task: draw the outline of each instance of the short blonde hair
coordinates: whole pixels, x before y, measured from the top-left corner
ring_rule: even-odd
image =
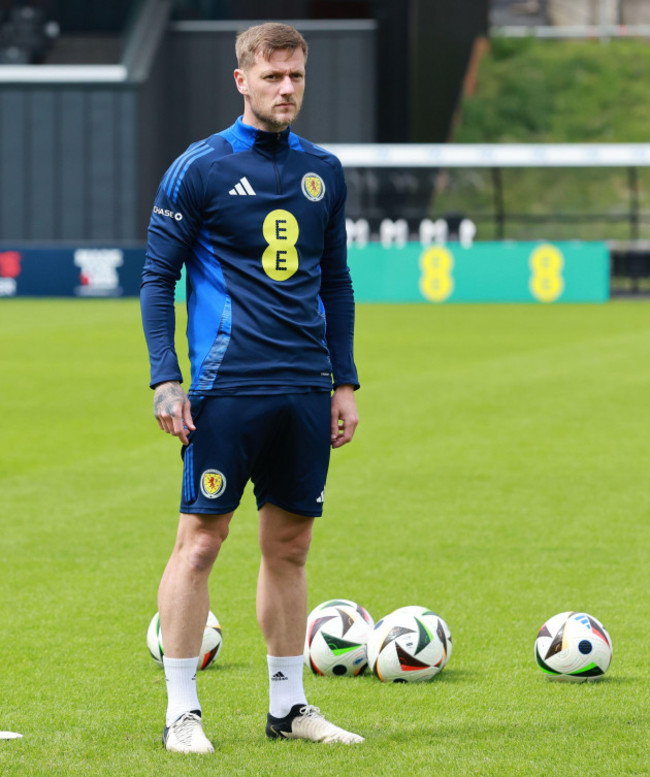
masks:
[[[245,70],[253,66],[258,52],[267,60],[276,50],[288,50],[293,51],[301,47],[306,61],[308,53],[308,46],[302,35],[292,26],[279,23],[265,23],[251,27],[238,33],[236,40],[236,54],[239,69]]]

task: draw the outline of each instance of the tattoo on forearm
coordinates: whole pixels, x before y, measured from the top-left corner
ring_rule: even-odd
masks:
[[[174,404],[179,401],[183,403],[185,398],[183,388],[178,384],[171,383],[160,387],[156,391],[154,395],[154,416],[159,417],[163,412],[173,418],[175,416],[174,409]]]

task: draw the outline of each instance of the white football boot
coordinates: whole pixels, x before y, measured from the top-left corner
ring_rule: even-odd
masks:
[[[163,728],[162,743],[168,751],[184,753],[200,753],[205,754],[214,752],[214,747],[204,734],[202,726],[201,715],[196,712],[188,712],[181,715],[171,726]]]
[[[266,734],[270,739],[303,739],[314,742],[352,744],[363,742],[364,738],[356,734],[345,730],[329,722],[315,705],[294,705],[286,718],[276,718],[269,713],[267,717]]]

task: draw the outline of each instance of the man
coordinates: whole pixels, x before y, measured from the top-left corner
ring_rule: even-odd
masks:
[[[184,465],[181,510],[176,543],[160,583],[159,602],[168,702],[163,741],[168,751],[212,752],[214,748],[204,734],[196,686],[197,659],[209,607],[208,578],[245,485],[251,478],[259,512],[261,560],[256,599],[258,621],[267,645],[270,701],[265,734],[271,738],[299,738],[324,742],[358,743],[364,738],[333,725],[304,697],[302,656],[307,610],[305,566],[314,518],[321,515],[330,450],[350,442],[358,423],[354,391],[359,385],[353,358],[354,300],[347,262],[344,207],[346,190],[340,163],[330,154],[290,132],[301,106],[305,85],[306,42],[292,26],[265,23],[237,35],[235,83],[244,100],[244,113],[232,127],[192,145],[165,173],[153,208],[141,292],[143,320],[150,357],[155,416],[161,429],[181,440]],[[188,340],[193,381],[186,396],[174,348],[174,286],[185,263],[188,282]]]

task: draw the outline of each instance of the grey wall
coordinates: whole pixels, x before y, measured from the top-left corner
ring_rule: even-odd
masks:
[[[414,142],[433,143],[443,143],[449,140],[456,110],[462,95],[463,83],[476,38],[487,34],[488,24],[488,0],[437,0],[433,3],[428,0],[411,0],[411,31],[409,93],[409,112],[410,140]]]
[[[128,241],[144,239],[153,197],[164,170],[190,143],[229,126],[242,111],[242,100],[233,82],[235,25],[225,29],[191,29],[181,23],[170,27],[161,42],[147,77],[141,82],[94,84],[37,84],[0,83],[0,241]],[[374,30],[371,22],[349,30],[334,23],[329,29],[307,22],[304,32],[310,46],[305,104],[294,130],[317,142],[354,142],[375,141]]]
[[[117,87],[1,84],[0,93],[0,237],[1,241],[102,240],[130,240],[136,235],[136,95],[133,88]]]
[[[295,131],[317,142],[373,142],[375,138],[375,26],[373,22],[359,22],[347,24],[294,22],[307,39],[310,48],[307,69],[307,90],[302,112],[294,127]],[[236,64],[234,45],[236,31],[245,24],[209,23],[179,23],[172,25],[163,45],[164,55],[165,81],[168,85],[170,111],[168,119],[174,123],[173,134],[174,142],[181,151],[191,142],[229,126],[242,111],[242,99],[236,90],[232,74]]]

